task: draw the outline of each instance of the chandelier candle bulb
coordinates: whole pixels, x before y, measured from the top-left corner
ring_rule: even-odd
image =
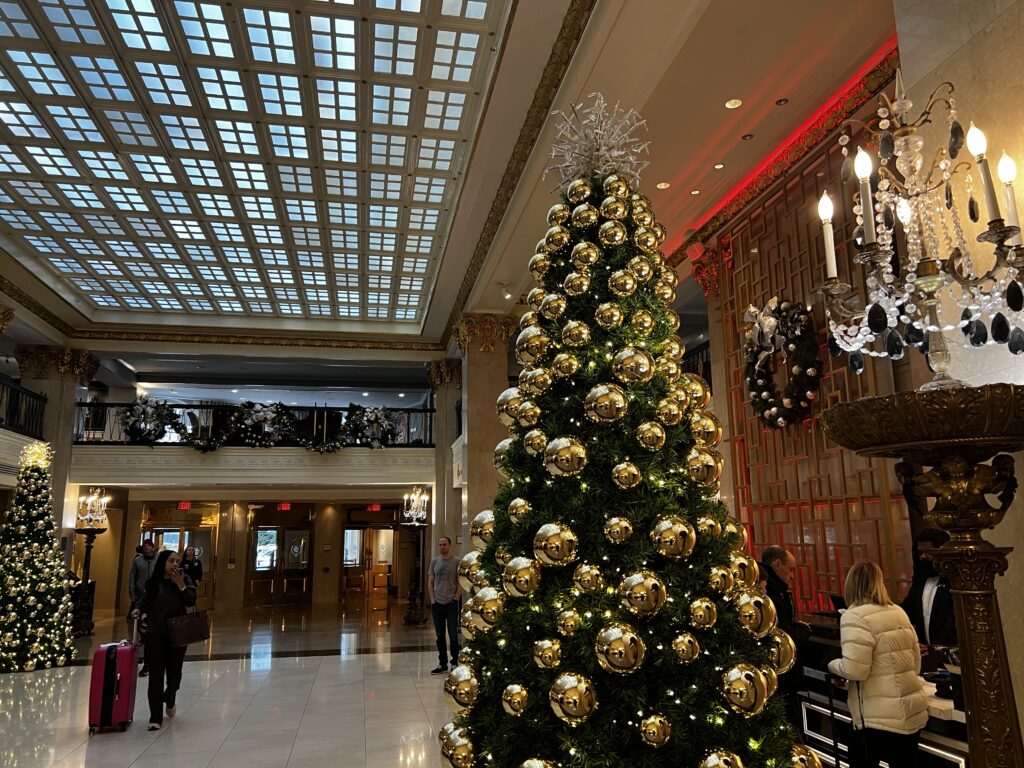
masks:
[[[997,166],[997,173],[1004,186],[1004,198],[1007,211],[1006,225],[1020,228],[1019,217],[1013,187],[1013,183],[1016,173],[1016,166],[1014,160],[1004,151]],[[1007,245],[1014,246],[1019,246],[1023,243],[1019,233],[1014,235],[1007,241]]]
[[[826,262],[826,275],[829,280],[837,277],[837,267],[834,240],[834,235],[831,220],[833,213],[833,205],[826,191],[818,202],[818,214],[822,222]]]
[[[966,137],[967,150],[974,156],[981,178],[990,223],[1001,218],[991,171],[985,154],[987,150],[987,140],[983,132],[971,122]]]
[[[870,178],[872,170],[872,165],[870,157],[862,148],[858,148],[854,163],[854,168],[859,184],[864,234],[864,245],[876,243],[876,236],[874,214],[874,204],[871,189]]]

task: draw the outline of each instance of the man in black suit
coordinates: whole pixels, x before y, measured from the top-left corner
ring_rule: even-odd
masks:
[[[953,603],[947,579],[939,574],[927,552],[941,546],[949,539],[948,533],[935,529],[926,529],[915,537],[913,578],[910,590],[901,605],[915,628],[923,655],[927,656],[929,646],[957,646],[957,631]]]

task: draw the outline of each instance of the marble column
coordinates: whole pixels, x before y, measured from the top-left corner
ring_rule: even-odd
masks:
[[[509,374],[507,345],[517,328],[516,320],[511,316],[487,314],[463,314],[455,328],[456,338],[463,355],[462,420],[466,451],[465,472],[467,482],[463,518],[457,533],[464,543],[458,549],[465,551],[468,546],[468,521],[478,512],[491,506],[502,476],[493,466],[493,451],[497,443],[508,436],[508,431],[496,417],[494,407],[498,395],[509,386],[508,381]]]
[[[462,360],[447,359],[430,362],[428,377],[434,393],[433,438],[435,448],[435,479],[432,497],[432,528],[428,531],[433,541],[442,536],[454,537],[460,534],[463,516],[461,488],[456,490],[453,485],[453,464],[452,445],[455,441],[458,428],[456,421],[456,403],[461,398],[462,376]]]

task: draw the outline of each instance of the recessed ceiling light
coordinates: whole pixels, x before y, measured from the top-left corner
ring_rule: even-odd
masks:
[[[362,395],[364,397],[368,397],[369,395],[369,393],[367,392],[363,392]]]
[[[700,194],[700,190],[699,189],[695,189],[690,191],[690,194],[695,196]]]
[[[293,406],[297,405],[297,402],[292,402],[289,404]]]
[[[668,182],[664,182],[664,181],[656,184],[656,188],[659,189],[666,189],[670,187],[672,183]]]
[[[728,109],[735,109],[739,107],[743,104],[742,100],[734,98],[727,101],[724,106]]]
[[[715,170],[719,170],[723,169],[725,167],[723,163],[717,163],[713,166]]]
[[[232,388],[231,393],[236,394],[240,391],[237,389],[233,389]]]
[[[398,396],[399,398],[403,398],[406,396],[405,393],[399,393]]]
[[[784,106],[788,104],[790,99],[786,98],[781,98],[777,100],[776,100],[775,104],[778,106]]]
[[[742,136],[741,139],[745,141],[751,140],[754,136],[755,135],[751,133],[747,133]]]

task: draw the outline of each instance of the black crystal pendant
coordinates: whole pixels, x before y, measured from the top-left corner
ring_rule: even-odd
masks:
[[[886,351],[889,358],[895,361],[900,360],[904,357],[905,351],[905,346],[904,339],[896,329],[892,329],[887,333],[886,344]]]
[[[904,336],[904,339],[907,344],[915,348],[924,342],[924,331],[912,324],[907,326]]]
[[[974,347],[982,347],[988,340],[988,331],[984,323],[978,319],[971,322],[971,331],[968,337],[970,344]]]
[[[894,155],[894,139],[892,133],[887,130],[880,135],[878,150],[879,157],[884,160],[887,160]]]
[[[827,335],[827,345],[829,352],[832,357],[837,358],[842,354],[842,350],[831,333]]]
[[[965,308],[961,315],[961,329],[965,336],[969,335],[970,331],[970,323],[972,319],[972,314],[969,308]]]
[[[947,182],[945,185],[945,204],[947,209],[952,210],[953,206],[953,195],[951,185]]]
[[[863,355],[860,351],[855,351],[850,353],[848,362],[851,369],[856,375],[860,375],[863,371],[865,366]]]
[[[882,208],[883,222],[884,229],[891,230],[895,228],[895,219],[892,208],[887,205]]]
[[[997,313],[993,318],[991,322],[991,330],[992,340],[1000,345],[1008,342],[1010,334],[1010,326],[1006,317],[1001,313]]]
[[[968,213],[971,221],[977,223],[980,217],[978,204],[973,195],[969,198],[968,205]]]
[[[876,303],[869,308],[867,315],[868,325],[870,330],[875,333],[880,333],[885,330],[888,324],[888,319],[884,308],[880,305]]]
[[[1014,327],[1010,334],[1008,345],[1009,350],[1015,355],[1019,355],[1024,354],[1024,330],[1018,327]]]
[[[953,120],[950,126],[950,134],[948,152],[950,158],[955,159],[965,143],[965,134],[962,127],[957,120]]]
[[[864,249],[864,229],[862,225],[858,225],[853,231],[852,236],[853,242],[856,248],[860,250]]]
[[[1024,309],[1024,291],[1017,280],[1013,280],[1007,287],[1005,295],[1007,306],[1013,311],[1018,312]]]
[[[844,159],[841,166],[840,175],[841,181],[844,185],[849,182],[853,175],[853,159],[848,154]]]

